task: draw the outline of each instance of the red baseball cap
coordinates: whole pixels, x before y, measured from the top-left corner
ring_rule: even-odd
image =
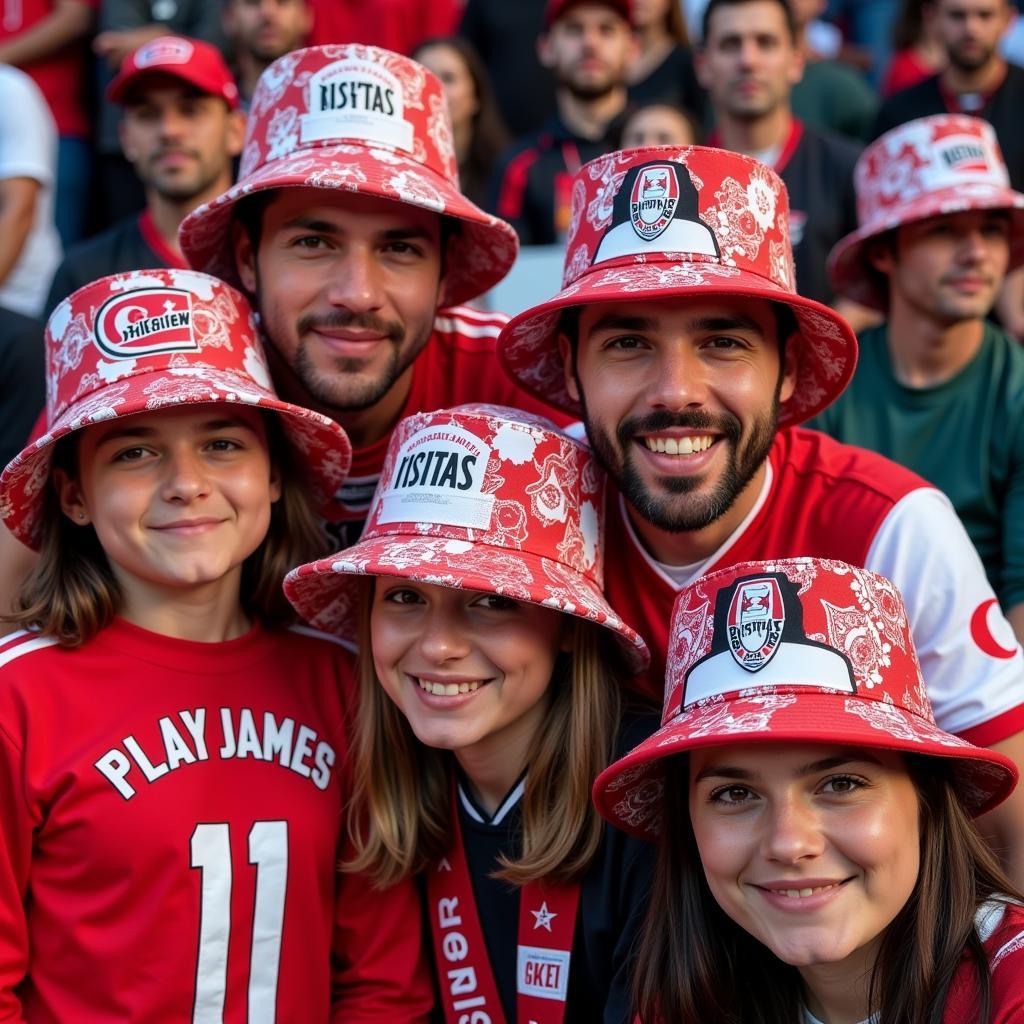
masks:
[[[406,417],[395,427],[363,535],[355,546],[293,570],[285,579],[285,594],[301,615],[315,627],[353,640],[358,617],[359,576],[394,576],[453,588],[478,590],[541,605],[597,623],[613,632],[635,668],[642,669],[649,661],[645,643],[610,607],[603,592],[604,477],[588,447],[562,432],[545,418],[500,406],[468,405]]]
[[[866,257],[871,241],[901,225],[932,217],[976,210],[1005,210],[1010,219],[1010,270],[1024,264],[1024,195],[1011,187],[1009,175],[993,126],[981,119],[962,115],[943,114],[913,120],[888,131],[865,149],[857,163],[855,173],[859,228],[836,243],[828,258],[829,278],[836,292],[883,312],[888,308],[887,289],[879,287],[877,275],[871,273]]]
[[[271,385],[269,368],[246,297],[220,280],[195,271],[163,268],[133,271],[101,278],[75,291],[55,308],[44,330],[47,400],[45,427],[0,473],[0,517],[17,538],[33,549],[40,546],[44,504],[55,445],[62,437],[101,421],[190,404],[242,405],[265,409],[276,415],[319,509],[328,509],[349,468],[352,448],[342,427],[324,415],[280,400]]]
[[[560,316],[565,309],[600,303],[642,302],[691,297],[753,297],[785,305],[792,311],[797,330],[786,342],[796,361],[797,381],[793,395],[780,406],[779,421],[783,427],[810,419],[838,397],[855,371],[857,342],[850,325],[835,311],[797,293],[789,228],[789,204],[785,185],[772,169],[749,157],[716,148],[660,146],[613,152],[583,165],[573,180],[562,290],[552,298],[515,316],[502,330],[498,342],[499,358],[514,381],[547,402],[579,416],[581,407],[569,395],[557,342]]]
[[[569,8],[583,4],[608,7],[614,10],[631,25],[633,24],[632,5],[631,0],[549,0],[545,11],[543,27],[546,32]]]
[[[162,36],[140,46],[123,61],[120,71],[107,88],[107,98],[114,103],[122,103],[131,88],[147,75],[160,73],[180,79],[205,93],[223,98],[231,110],[238,109],[239,93],[236,83],[219,50],[205,41],[178,36]]]
[[[598,811],[616,826],[642,838],[652,838],[660,831],[666,758],[697,748],[738,743],[836,744],[925,755],[953,763],[953,785],[965,809],[974,817],[1000,804],[1015,788],[1019,771],[1011,759],[944,731],[936,724],[919,665],[902,596],[891,581],[862,568],[831,560],[799,558],[741,563],[703,577],[679,592],[673,611],[661,728],[597,777],[593,793]]]
[[[195,210],[181,223],[180,246],[191,265],[241,287],[234,258],[231,224],[239,201],[265,190],[304,188],[371,196],[428,210],[457,222],[458,229],[449,241],[441,306],[457,305],[481,295],[504,277],[515,260],[519,242],[512,226],[474,205],[460,190],[450,118],[441,82],[429,70],[407,57],[373,46],[349,43],[305,48],[283,55],[261,73],[250,107],[238,181],[230,189]]]

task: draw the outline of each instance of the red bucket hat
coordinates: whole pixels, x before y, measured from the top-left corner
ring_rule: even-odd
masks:
[[[282,56],[262,73],[251,102],[238,182],[226,192],[188,215],[180,228],[180,244],[191,265],[238,285],[230,226],[236,203],[245,196],[269,189],[297,187],[339,190],[405,203],[457,220],[461,230],[450,242],[442,305],[454,305],[474,298],[501,280],[512,266],[519,247],[513,227],[478,208],[461,194],[449,115],[441,83],[430,71],[407,57],[368,45],[342,44],[301,49]]]
[[[557,347],[558,322],[563,309],[605,302],[640,302],[687,296],[745,296],[775,301],[791,308],[799,329],[788,341],[797,361],[797,384],[793,396],[780,406],[780,424],[789,425],[809,419],[829,405],[843,391],[856,366],[856,338],[845,320],[828,307],[798,295],[795,290],[787,191],[774,171],[747,156],[705,147],[651,147],[612,153],[588,163],[575,175],[571,195],[571,215],[562,291],[553,298],[514,317],[502,330],[498,343],[501,362],[516,381],[543,400],[577,415],[582,411],[566,390],[563,363]]]
[[[546,6],[543,22],[543,28],[545,32],[570,8],[584,4],[610,7],[630,25],[634,26],[633,7],[633,0],[549,0]]]
[[[865,247],[873,239],[901,225],[934,216],[973,210],[1008,210],[1011,220],[1010,245],[1010,270],[1024,263],[1024,195],[1011,189],[1009,176],[993,127],[979,118],[945,114],[910,121],[887,132],[865,149],[857,163],[855,173],[859,228],[835,244],[828,258],[828,273],[834,290],[858,302],[884,312],[888,305],[887,295],[876,286],[865,259]]]
[[[355,640],[358,602],[357,576],[388,575],[450,587],[485,591],[542,605],[595,622],[613,630],[638,670],[648,663],[646,644],[609,606],[603,594],[603,474],[586,446],[563,433],[545,418],[501,406],[467,405],[458,408],[408,416],[395,427],[363,535],[357,544],[330,557],[294,569],[285,579],[285,593],[300,614],[315,627]]]
[[[173,269],[149,269],[105,277],[81,288],[56,306],[45,329],[47,388],[46,430],[10,462],[0,477],[0,516],[17,539],[36,549],[40,545],[41,516],[55,442],[74,431],[109,419],[189,404],[226,403],[265,408],[278,413],[285,434],[305,470],[317,504],[327,508],[348,472],[352,449],[342,428],[324,415],[281,401],[272,388],[269,371],[247,299],[223,282],[199,272]]]
[[[662,728],[597,777],[593,797],[600,813],[616,826],[646,839],[659,833],[665,758],[696,748],[735,743],[836,743],[917,753],[953,761],[955,786],[968,813],[976,816],[999,804],[1014,788],[1019,773],[1011,759],[948,734],[936,725],[923,681],[901,595],[890,581],[866,570],[835,561],[802,558],[763,562],[747,562],[703,577],[681,591],[673,608]]]
[[[162,36],[144,44],[130,54],[124,61],[119,72],[107,88],[107,98],[114,103],[122,103],[133,85],[146,76],[156,73],[162,73],[180,79],[206,93],[223,98],[231,110],[238,109],[239,93],[236,83],[219,50],[214,46],[204,41],[176,36]]]

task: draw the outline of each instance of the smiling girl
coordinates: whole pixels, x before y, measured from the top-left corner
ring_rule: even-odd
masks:
[[[289,628],[293,615],[279,588],[285,571],[321,546],[311,503],[327,504],[345,477],[351,451],[343,431],[327,418],[280,401],[272,391],[248,306],[242,296],[214,278],[192,272],[151,270],[102,279],[79,290],[57,307],[47,326],[48,429],[0,475],[0,512],[13,535],[40,550],[39,564],[23,588],[16,620],[23,628],[0,643],[0,1019],[29,1022],[233,1022],[422,1021],[430,1006],[429,982],[419,970],[419,933],[404,926],[416,909],[415,891],[399,886],[366,900],[366,880],[337,873],[350,782],[346,723],[354,682],[347,654],[326,638]]]
[[[602,477],[588,450],[544,421],[509,409],[467,406],[404,419],[396,429],[365,533],[358,545],[289,574],[285,590],[302,614],[319,627],[345,631],[361,620],[362,700],[354,777],[368,824],[357,836],[353,869],[369,872],[382,884],[424,871],[439,987],[447,1023],[629,1021],[630,952],[651,869],[644,846],[602,825],[589,802],[589,788],[621,729],[618,694],[622,676],[645,662],[644,644],[613,612],[602,595]],[[646,723],[634,715],[629,726],[637,734]]]
[[[1024,906],[969,819],[998,805],[1014,788],[1018,772],[1011,760],[940,730],[934,723],[899,593],[888,580],[840,562],[798,559],[738,565],[707,576],[681,591],[673,616],[663,727],[601,775],[593,791],[603,816],[638,836],[660,837],[659,860],[638,959],[638,995],[641,1021],[764,1024],[1008,1024],[1024,1020]]]

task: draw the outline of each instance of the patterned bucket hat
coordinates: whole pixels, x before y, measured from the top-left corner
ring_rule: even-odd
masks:
[[[41,517],[55,442],[74,431],[110,419],[190,404],[225,403],[251,406],[275,411],[309,481],[314,499],[320,507],[328,507],[350,468],[351,446],[342,428],[324,415],[281,401],[274,391],[249,304],[241,294],[219,280],[199,272],[174,269],[150,269],[104,277],[81,288],[60,303],[50,316],[45,332],[47,388],[46,430],[11,461],[0,477],[0,516],[14,535],[34,549],[40,545]]]
[[[512,378],[543,400],[578,415],[581,409],[566,390],[563,364],[556,341],[562,310],[596,303],[647,302],[673,298],[743,296],[770,300],[791,308],[798,330],[788,341],[797,363],[797,383],[793,396],[780,406],[780,423],[787,426],[811,418],[838,397],[853,374],[857,356],[856,338],[847,322],[828,307],[796,294],[789,226],[788,195],[780,178],[770,168],[748,157],[718,149],[692,146],[642,148],[612,153],[585,164],[573,180],[568,244],[561,293],[510,320],[499,337],[499,356]]]
[[[593,799],[602,815],[616,826],[646,839],[656,836],[660,827],[665,758],[696,748],[736,743],[825,743],[904,751],[951,760],[958,794],[969,813],[976,816],[999,804],[1013,790],[1019,772],[1010,758],[967,742],[937,727],[923,681],[901,595],[888,579],[842,562],[803,558],[764,562],[747,562],[703,577],[681,591],[673,608],[662,728],[597,777]]]
[[[870,274],[864,250],[872,240],[901,225],[935,216],[974,210],[1007,210],[1011,219],[1011,269],[1024,263],[1024,195],[1011,189],[1009,175],[992,125],[970,116],[946,114],[912,120],[885,133],[863,151],[855,170],[859,228],[836,243],[827,259],[831,285],[839,293],[882,312],[888,308],[887,296]]]
[[[646,666],[649,656],[644,642],[611,608],[603,595],[604,477],[588,448],[560,431],[545,418],[501,406],[471,405],[405,417],[393,432],[364,533],[357,544],[334,555],[294,569],[285,579],[285,593],[300,614],[315,627],[354,640],[358,613],[357,576],[389,575],[454,588],[479,590],[545,606],[598,623],[614,631],[637,669]]]
[[[455,305],[473,298],[499,282],[513,265],[518,249],[518,239],[511,225],[481,210],[461,194],[449,115],[441,82],[421,64],[398,54],[368,45],[346,44],[304,48],[282,56],[262,73],[251,103],[238,183],[188,216],[180,228],[180,244],[191,265],[239,286],[233,251],[231,223],[237,202],[247,196],[266,190],[293,187],[314,188],[372,196],[425,209],[457,220],[459,231],[450,239],[441,306]]]

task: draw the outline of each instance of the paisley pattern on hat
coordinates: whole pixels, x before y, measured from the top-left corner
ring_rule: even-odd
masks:
[[[462,229],[451,238],[442,305],[456,305],[476,297],[498,282],[513,264],[519,244],[512,226],[476,207],[461,194],[451,124],[441,82],[423,66],[397,53],[362,44],[336,44],[294,51],[277,60],[261,74],[250,109],[238,183],[188,216],[181,228],[181,246],[190,263],[237,286],[239,282],[234,260],[231,225],[236,202],[262,189],[293,187],[340,189],[406,203],[457,219]]]
[[[443,577],[447,585],[487,591],[544,605],[596,622],[613,630],[637,665],[647,661],[644,643],[611,609],[603,595],[603,518],[604,478],[590,450],[540,417],[501,407],[476,405],[409,416],[394,429],[362,538],[357,544],[328,558],[298,568],[287,576],[285,592],[303,617],[316,627],[354,640],[359,575],[399,575],[429,583]]]
[[[649,798],[665,775],[665,757],[710,743],[751,742],[836,743],[894,749],[953,759],[957,790],[971,814],[980,814],[1010,793],[1017,775],[1011,761],[942,730],[935,723],[901,596],[891,582],[867,570],[834,560],[799,558],[742,563],[709,574],[681,590],[672,613],[662,728],[598,777],[593,796],[601,813],[618,826],[650,838],[660,828],[660,803]],[[773,653],[753,672],[737,667],[731,647],[755,634],[762,637],[748,651],[770,642]],[[782,605],[763,603],[758,593],[769,594],[777,582]],[[689,701],[686,690],[692,685],[696,692]]]

